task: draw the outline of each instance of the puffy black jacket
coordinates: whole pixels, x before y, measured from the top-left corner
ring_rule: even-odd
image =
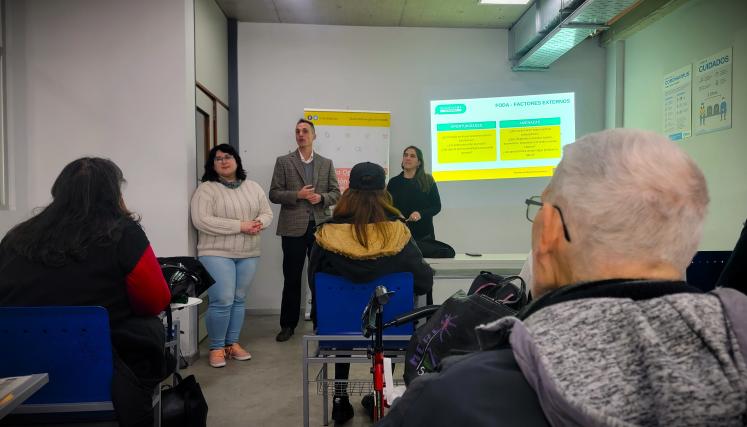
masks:
[[[315,234],[316,240],[311,251],[308,273],[308,281],[313,295],[315,287],[315,273],[322,272],[341,276],[354,282],[369,282],[383,275],[398,272],[412,272],[414,277],[414,291],[416,295],[423,295],[430,291],[433,285],[433,271],[423,258],[406,225],[400,219],[385,222],[387,237],[385,242],[375,233],[370,233],[371,239],[368,248],[364,247],[355,239],[352,226],[344,222],[330,222],[320,225]],[[312,297],[312,319],[315,313],[314,301]]]

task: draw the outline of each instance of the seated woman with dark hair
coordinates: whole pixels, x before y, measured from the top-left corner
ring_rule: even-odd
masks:
[[[70,163],[62,171],[52,186],[53,201],[38,214],[9,231],[0,244],[0,306],[102,306],[108,310],[114,353],[114,373],[112,381],[112,399],[120,425],[137,426],[153,425],[152,396],[154,388],[166,374],[163,354],[164,328],[157,316],[170,302],[170,293],[150,244],[135,215],[126,208],[121,194],[122,172],[111,160],[99,158],[81,158]]]
[[[382,167],[373,163],[367,162],[355,165],[350,174],[350,186],[337,203],[331,220],[321,225],[315,233],[315,243],[312,248],[309,267],[309,282],[312,293],[312,320],[316,323],[315,302],[313,298],[315,272],[323,272],[342,276],[354,282],[369,282],[380,276],[396,272],[412,272],[414,276],[414,293],[422,296],[431,290],[433,283],[433,271],[423,258],[401,214],[392,204],[391,196],[385,189],[385,173]],[[354,413],[344,384],[338,383],[335,387],[332,417],[339,424],[351,419]],[[349,373],[349,364],[337,363],[335,367],[335,380],[347,380]]]

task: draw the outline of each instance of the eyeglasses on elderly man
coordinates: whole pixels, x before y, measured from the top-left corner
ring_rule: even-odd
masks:
[[[541,196],[533,196],[525,200],[526,207],[526,218],[529,222],[533,223],[536,216],[539,210],[544,204],[541,200]],[[570,244],[571,240],[565,221],[562,211],[557,205],[552,205],[558,212],[560,216],[565,238]]]

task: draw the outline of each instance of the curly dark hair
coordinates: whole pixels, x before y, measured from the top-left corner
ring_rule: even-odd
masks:
[[[124,227],[128,221],[139,222],[139,217],[127,209],[122,199],[121,186],[125,181],[121,170],[112,160],[92,157],[85,157],[76,160],[65,166],[53,184],[51,191],[53,201],[28,220],[17,225],[7,233],[1,245],[5,248],[31,260],[38,261],[48,266],[61,266],[73,261],[81,261],[85,259],[91,246],[106,246],[120,241]]]
[[[246,172],[243,168],[242,162],[237,150],[232,146],[228,144],[219,144],[211,149],[204,165],[204,173],[201,179],[202,182],[211,181],[216,182],[220,181],[220,177],[215,170],[214,163],[216,155],[218,151],[233,156],[237,164],[236,178],[240,180],[246,180]]]

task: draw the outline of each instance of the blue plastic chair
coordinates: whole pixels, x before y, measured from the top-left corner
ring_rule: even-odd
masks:
[[[402,314],[412,310],[414,305],[413,274],[409,272],[400,272],[382,276],[372,281],[363,283],[356,283],[339,276],[323,273],[316,273],[315,280],[315,294],[317,325],[317,335],[361,335],[361,316],[376,286],[381,285],[386,286],[387,290],[396,292],[384,307],[384,323]],[[388,328],[384,331],[384,335],[411,335],[413,331],[413,324],[406,324],[401,326]]]
[[[113,369],[112,352],[108,313],[103,307],[85,306],[46,306],[42,307],[0,307],[0,377],[31,375],[35,373],[47,373],[50,381],[15,410],[14,414],[36,414],[35,419],[51,420],[78,418],[85,420],[116,419],[111,400],[111,389]]]
[[[324,425],[328,425],[328,390],[332,380],[327,377],[327,364],[336,362],[371,363],[365,356],[365,349],[370,346],[371,340],[362,338],[361,325],[361,318],[364,310],[377,286],[384,285],[388,291],[394,291],[383,311],[383,319],[385,323],[404,313],[411,311],[414,306],[414,279],[412,273],[402,272],[381,276],[370,282],[356,283],[339,276],[323,273],[315,273],[315,297],[317,324],[316,336],[304,336],[303,387],[303,410],[304,426],[309,426],[309,363],[323,363],[319,376],[323,395],[322,408]],[[398,337],[384,342],[389,356],[398,353],[402,357],[409,341],[402,341]],[[410,336],[413,332],[413,325],[410,323],[395,327],[384,329],[384,336]],[[319,343],[315,354],[310,354],[309,344],[312,340]],[[342,340],[338,336],[357,336],[361,338],[348,341]],[[338,355],[347,355],[363,352],[362,357],[347,357]]]

